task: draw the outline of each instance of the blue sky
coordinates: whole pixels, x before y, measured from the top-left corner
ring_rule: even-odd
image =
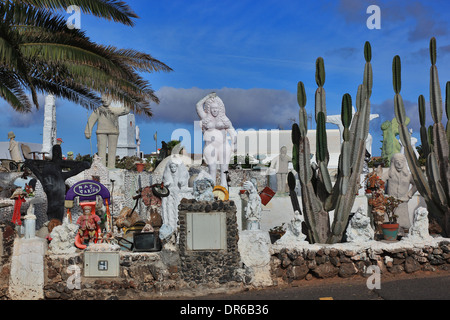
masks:
[[[355,101],[357,88],[362,81],[364,66],[363,48],[365,41],[371,41],[374,81],[372,97],[372,113],[380,113],[380,118],[371,122],[370,132],[374,136],[373,156],[380,155],[381,123],[393,118],[392,58],[398,54],[402,60],[402,94],[414,134],[418,138],[419,125],[417,107],[418,95],[423,94],[429,101],[429,41],[432,36],[437,38],[438,56],[437,63],[442,90],[450,77],[450,2],[446,0],[413,1],[342,0],[338,1],[258,0],[181,0],[159,1],[136,0],[127,2],[140,17],[132,28],[82,14],[81,27],[91,39],[99,43],[146,52],[173,68],[174,72],[146,74],[161,103],[152,107],[155,116],[150,119],[137,118],[142,140],[141,150],[148,154],[156,149],[153,135],[157,130],[159,148],[161,140],[170,141],[173,131],[182,127],[193,134],[194,123],[198,118],[195,109],[196,102],[213,90],[223,99],[227,109],[227,114],[236,129],[290,129],[294,119],[298,122],[298,105],[296,101],[297,81],[304,81],[308,98],[307,111],[314,113],[315,61],[319,56],[324,58],[326,74],[327,111],[329,115],[340,114],[342,96],[348,92]],[[64,100],[57,100],[58,136],[64,139],[63,152],[71,151],[82,154],[91,154],[90,142],[83,135],[89,111]],[[43,109],[28,115],[16,114],[1,100],[0,140],[7,141],[7,131],[14,130],[18,141],[42,143]],[[379,5],[381,12],[381,29],[369,29],[365,23],[371,14],[365,13],[369,5]],[[95,148],[95,135],[92,142]]]

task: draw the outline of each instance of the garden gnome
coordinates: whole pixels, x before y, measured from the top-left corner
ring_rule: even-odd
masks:
[[[403,202],[396,209],[395,213],[398,217],[398,222],[402,228],[409,229],[411,225],[408,208],[408,202],[417,190],[412,176],[408,169],[405,155],[398,153],[392,157],[389,170],[383,174],[382,179],[386,184],[386,188],[387,194]]]
[[[89,118],[85,131],[85,137],[90,140],[94,126],[97,122],[97,139],[98,155],[101,157],[103,165],[111,169],[115,168],[116,153],[119,134],[119,128],[118,117],[129,114],[130,112],[129,108],[114,108],[110,107],[112,100],[109,96],[102,96],[103,105],[94,111]],[[106,150],[108,150],[108,160],[106,164]]]
[[[8,139],[10,139],[9,148],[10,156],[13,161],[17,162],[21,162],[22,160],[21,154],[20,153],[19,144],[16,140],[15,142],[15,135],[12,131],[8,133]]]
[[[280,155],[275,158],[272,162],[271,165],[271,169],[275,170],[277,177],[277,192],[288,192],[286,183],[287,181],[287,176],[289,172],[289,167],[288,169],[289,162],[292,162],[292,158],[287,155],[287,150],[286,146],[282,146],[280,150]]]

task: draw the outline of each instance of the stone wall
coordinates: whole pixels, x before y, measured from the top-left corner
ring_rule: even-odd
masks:
[[[177,267],[166,263],[168,252],[146,253],[142,253],[120,252],[120,273],[119,277],[111,278],[92,278],[84,277],[84,253],[79,253],[68,255],[46,255],[46,279],[44,289],[45,299],[77,300],[96,299],[94,300],[117,299],[131,299],[146,296],[158,296],[172,291],[181,290],[186,287],[185,283],[180,281]],[[75,281],[77,271],[80,276],[79,288],[77,288]]]
[[[419,271],[432,271],[445,270],[450,271],[450,240],[445,240],[432,242],[428,244],[414,245],[398,242],[384,245],[374,242],[375,246],[356,249],[349,247],[345,250],[344,246],[338,247],[321,247],[313,246],[309,249],[281,249],[274,253],[271,261],[273,278],[279,283],[290,283],[295,280],[299,280],[317,278],[324,279],[336,277],[347,278],[357,275],[364,276],[368,267],[372,265],[378,266],[382,274],[413,273]]]
[[[7,299],[8,295],[9,283],[10,276],[11,260],[13,249],[14,241],[16,233],[14,229],[12,224],[0,224],[0,300]]]
[[[233,201],[223,201],[207,202],[183,199],[179,206],[179,243],[178,243],[180,259],[180,277],[187,282],[202,283],[217,283],[222,284],[230,282],[240,282],[239,273],[241,269],[241,261],[238,246],[239,237],[236,216],[236,207]],[[226,249],[222,250],[189,250],[187,243],[187,226],[186,217],[188,212],[198,213],[207,212],[226,212]]]

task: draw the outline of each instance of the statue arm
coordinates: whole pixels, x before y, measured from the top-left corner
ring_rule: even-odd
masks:
[[[205,118],[207,114],[206,113],[203,108],[204,104],[208,99],[216,96],[216,94],[214,93],[210,93],[199,101],[197,102],[196,106],[196,110],[198,115],[201,119]]]
[[[98,115],[97,112],[94,111],[89,118],[85,129],[85,137],[88,139],[90,139],[92,135],[92,131],[94,126],[98,119]]]
[[[413,195],[417,192],[417,188],[411,175],[410,179],[410,183],[412,186],[408,193],[409,200],[410,199],[411,199]]]

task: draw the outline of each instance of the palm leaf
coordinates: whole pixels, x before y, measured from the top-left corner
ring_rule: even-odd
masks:
[[[85,13],[117,22],[130,26],[135,25],[132,19],[139,18],[125,2],[116,0],[13,0],[14,3],[23,3],[37,8],[53,10],[67,10],[68,7],[73,5],[77,6]],[[6,2],[5,0],[1,2]]]

